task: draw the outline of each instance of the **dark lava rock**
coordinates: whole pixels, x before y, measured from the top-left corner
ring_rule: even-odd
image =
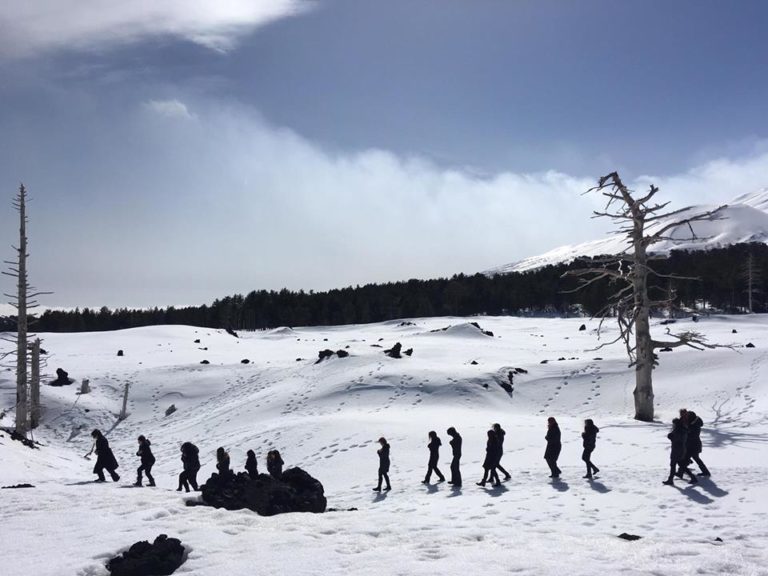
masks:
[[[22,484],[19,484],[6,486],[2,486],[1,489],[17,489],[30,488],[34,488],[34,486],[30,484],[26,483]]]
[[[641,536],[625,533],[621,533],[618,537],[625,540],[630,541],[634,541],[638,540],[642,538]]]
[[[324,350],[319,351],[318,355],[318,359],[316,362],[316,364],[321,362],[326,359],[331,357],[334,353],[331,349],[326,349]]]
[[[755,345],[752,343],[750,342],[745,345],[746,348],[755,348]]]
[[[117,356],[120,357],[124,356],[124,351],[121,349],[117,351]]]
[[[482,329],[480,325],[476,322],[471,322],[470,324],[477,328],[479,330],[485,335],[490,337],[494,336],[493,332],[485,330]]]
[[[410,348],[406,350],[402,353],[410,357],[413,353],[413,348]]]
[[[148,541],[141,541],[134,544],[125,552],[109,560],[106,565],[107,570],[114,576],[163,576],[173,574],[177,568],[183,564],[185,548],[177,538],[169,538],[164,534],[160,534],[151,545]]]
[[[177,411],[175,404],[171,404],[165,411],[165,416],[168,416]]]
[[[478,362],[474,360],[473,360],[469,363],[472,365],[478,365]]]
[[[529,372],[525,369],[521,368],[514,368],[514,372],[517,374],[526,374]]]
[[[211,363],[207,360],[205,359],[201,361],[200,364],[207,365]]]
[[[586,326],[587,325],[584,324],[580,325],[579,330],[580,331],[584,331],[586,330]]]
[[[250,360],[248,359],[242,359],[241,362],[241,364],[249,364],[250,362]]]
[[[57,368],[56,372],[57,378],[49,383],[52,386],[61,386],[73,384],[74,380],[68,377],[68,373],[61,368]]]
[[[299,357],[298,359],[297,357],[295,361],[298,362],[302,361],[303,359]]]
[[[200,339],[195,339],[194,342],[195,344],[199,344],[201,342]]]
[[[539,363],[542,364],[547,364],[548,362],[548,360],[544,359],[546,360],[543,360]]]
[[[398,323],[398,327],[416,326],[416,324],[412,322],[408,321],[404,321],[399,324]]]
[[[737,333],[737,330],[736,329],[732,329],[732,333],[735,334]]]
[[[345,350],[341,349],[336,351],[336,355],[340,358],[344,358],[349,356],[349,353]]]
[[[390,349],[383,351],[386,355],[392,358],[402,358],[401,353],[402,345],[398,342]]]
[[[208,505],[229,510],[250,509],[265,517],[288,512],[307,512],[320,513],[325,512],[327,504],[322,484],[300,468],[290,468],[284,471],[280,481],[267,474],[259,474],[254,480],[245,472],[223,476],[215,473],[201,487],[203,502]]]

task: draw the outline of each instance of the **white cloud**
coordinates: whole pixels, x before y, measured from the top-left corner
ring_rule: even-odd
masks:
[[[172,99],[168,100],[151,100],[145,103],[146,108],[162,116],[173,118],[193,119],[194,117],[189,111],[186,105],[182,102],[176,99]]]
[[[0,57],[27,56],[46,51],[68,48],[84,49],[136,41],[144,37],[169,35],[195,42],[216,50],[225,51],[231,48],[238,37],[276,19],[292,15],[308,7],[307,0],[36,0],[32,1],[12,1],[0,3]]]

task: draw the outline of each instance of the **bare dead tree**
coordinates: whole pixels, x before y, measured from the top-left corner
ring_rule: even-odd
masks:
[[[648,264],[656,257],[648,253],[651,246],[663,240],[686,241],[697,238],[691,223],[722,219],[723,206],[697,214],[686,214],[689,208],[663,212],[669,201],[660,204],[651,202],[659,189],[652,184],[645,196],[639,197],[626,187],[616,171],[600,178],[597,185],[586,192],[597,192],[607,199],[604,211],[595,211],[593,217],[609,218],[619,225],[615,233],[626,238],[628,248],[615,256],[593,260],[588,267],[570,271],[565,274],[579,278],[579,285],[574,292],[604,279],[618,286],[603,309],[595,315],[601,318],[598,333],[599,338],[605,317],[616,316],[620,335],[611,341],[600,344],[597,348],[621,342],[625,345],[631,366],[635,366],[636,384],[634,392],[635,418],[642,421],[652,421],[654,417],[652,370],[656,362],[655,349],[685,346],[697,349],[717,347],[707,343],[702,335],[694,331],[673,333],[667,328],[665,340],[655,340],[650,333],[650,314],[652,309],[668,307],[671,303],[668,296],[656,300],[649,296],[648,275],[673,280],[693,279],[672,274],[664,275],[658,273]],[[690,235],[682,240],[672,236],[680,228],[687,229]]]
[[[748,301],[747,304],[748,312],[753,314],[753,296],[762,292],[757,286],[762,283],[762,275],[761,271],[754,261],[754,258],[751,250],[741,272],[741,276],[747,285],[745,292],[746,291]]]
[[[4,262],[8,265],[8,270],[1,273],[17,279],[17,291],[15,295],[3,294],[11,299],[10,303],[17,311],[17,332],[15,342],[17,395],[15,408],[16,414],[15,429],[17,433],[26,435],[30,427],[28,381],[28,330],[29,326],[28,311],[38,306],[36,299],[45,292],[35,292],[28,280],[27,263],[28,256],[26,228],[28,221],[26,212],[27,192],[22,183],[12,204],[19,214],[19,245],[13,247],[17,254],[16,260]]]

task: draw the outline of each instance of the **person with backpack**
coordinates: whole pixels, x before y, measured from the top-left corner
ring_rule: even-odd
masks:
[[[181,491],[183,486],[186,492],[190,492],[190,484],[194,491],[198,491],[197,474],[200,469],[199,454],[199,449],[193,444],[189,442],[184,442],[180,447],[183,470],[179,475],[179,482],[177,491]]]
[[[438,477],[438,482],[444,482],[445,478],[444,476],[437,466],[439,458],[439,449],[441,445],[441,441],[435,431],[430,431],[428,435],[429,439],[428,448],[429,452],[428,469],[425,478],[421,483],[428,484],[430,480],[432,472],[434,471]]]
[[[586,419],[584,425],[584,430],[582,434],[583,444],[582,460],[586,463],[586,472],[585,479],[592,479],[593,473],[596,474],[600,471],[591,461],[591,455],[596,446],[596,437],[599,429],[594,423],[592,419]]]
[[[92,453],[96,453],[97,459],[92,472],[98,476],[96,482],[105,482],[104,472],[105,468],[109,473],[113,481],[117,482],[120,478],[116,471],[119,466],[106,438],[99,429],[94,429],[91,434],[94,441],[91,451],[84,457],[88,458]]]
[[[151,474],[151,470],[155,462],[155,458],[151,450],[151,443],[145,436],[141,435],[138,438],[138,450],[137,454],[140,458],[141,464],[137,470],[137,479],[133,486],[142,487],[142,472],[144,472],[149,482],[149,486],[153,487],[156,485],[154,479]]]
[[[454,427],[447,428],[447,434],[452,437],[449,443],[452,449],[451,474],[451,479],[448,483],[452,485],[455,488],[460,488],[462,485],[462,478],[460,470],[460,461],[462,454],[462,443],[463,441],[461,436]]]
[[[380,437],[378,441],[380,447],[377,452],[379,458],[378,477],[378,485],[372,490],[379,492],[382,490],[382,480],[386,481],[386,485],[383,489],[387,491],[391,490],[390,480],[388,474],[390,467],[390,446],[384,437]]]
[[[689,465],[691,460],[697,464],[700,469],[699,476],[710,477],[710,472],[700,457],[702,451],[701,430],[703,426],[703,421],[694,411],[687,411],[686,417],[687,421],[687,428],[686,451]]]

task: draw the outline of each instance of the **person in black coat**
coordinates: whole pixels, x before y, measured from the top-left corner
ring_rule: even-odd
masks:
[[[227,476],[232,474],[231,466],[230,457],[228,453],[222,446],[217,449],[216,456],[217,462],[216,467],[218,471],[221,476]]]
[[[284,463],[278,450],[270,450],[267,455],[267,469],[269,474],[274,478],[279,480],[282,476],[282,472]]]
[[[499,462],[495,468],[500,471],[504,474],[504,480],[509,480],[512,476],[501,466],[500,461],[503,455],[503,446],[506,432],[501,427],[499,423],[494,423],[492,427],[497,436],[499,443]]]
[[[550,469],[551,473],[550,477],[554,479],[559,478],[561,471],[557,465],[557,461],[561,451],[561,432],[555,418],[549,416],[548,421],[548,429],[545,438],[547,443],[544,457]]]
[[[600,470],[591,461],[591,455],[596,446],[596,437],[599,429],[594,423],[592,419],[586,419],[582,435],[583,443],[583,448],[582,459],[586,465],[586,474],[583,478],[591,479],[593,474],[597,474]]]
[[[156,485],[154,479],[151,474],[151,470],[155,462],[155,458],[151,450],[151,444],[149,440],[142,435],[138,436],[138,449],[137,456],[140,456],[141,464],[137,471],[137,479],[134,485],[139,487],[142,486],[142,472],[144,472],[149,482],[149,486],[153,487]]]
[[[383,436],[378,441],[380,447],[377,452],[379,458],[378,477],[378,485],[372,490],[379,492],[382,490],[382,480],[384,480],[386,484],[384,488],[385,492],[391,490],[390,480],[388,474],[390,467],[390,445]]]
[[[697,483],[697,479],[688,467],[686,451],[687,432],[683,422],[679,417],[672,420],[673,426],[672,430],[667,436],[671,443],[670,452],[670,471],[668,479],[662,482],[666,485],[674,485],[673,479],[676,473],[682,478],[683,473],[687,473],[690,477],[690,483],[693,484]]]
[[[701,418],[697,416],[695,412],[691,411],[687,411],[686,417],[687,421],[687,430],[686,451],[689,465],[691,460],[695,462],[699,467],[701,471],[699,476],[710,477],[710,472],[699,456],[702,451],[701,430],[703,426],[703,422]]]
[[[105,482],[104,472],[105,468],[110,474],[113,481],[117,482],[121,478],[115,471],[119,466],[106,438],[99,429],[94,429],[91,434],[94,439],[94,443],[91,450],[86,456],[87,458],[91,453],[96,452],[97,458],[93,471],[98,477],[96,482]]]
[[[484,473],[482,480],[476,484],[483,487],[489,479],[494,486],[499,486],[500,482],[497,471],[498,466],[501,454],[500,444],[496,432],[492,429],[487,431],[486,457],[483,464]]]
[[[432,472],[434,471],[438,477],[440,483],[446,480],[444,476],[437,466],[439,458],[439,449],[441,445],[441,441],[435,431],[430,431],[428,435],[429,439],[428,448],[429,452],[428,469],[425,478],[421,483],[428,484],[430,480]]]
[[[258,476],[258,472],[257,461],[253,450],[249,449],[247,452],[247,457],[245,465],[246,470],[252,480]]]
[[[457,488],[462,487],[462,478],[460,470],[460,461],[462,454],[462,438],[453,426],[447,429],[447,434],[452,437],[449,443],[452,449],[451,474],[451,479],[448,483]]]
[[[179,483],[177,491],[181,491],[183,486],[186,492],[190,492],[190,484],[195,492],[198,490],[198,486],[196,476],[200,469],[199,454],[199,449],[193,444],[189,442],[185,442],[180,447],[183,470],[179,475]]]

